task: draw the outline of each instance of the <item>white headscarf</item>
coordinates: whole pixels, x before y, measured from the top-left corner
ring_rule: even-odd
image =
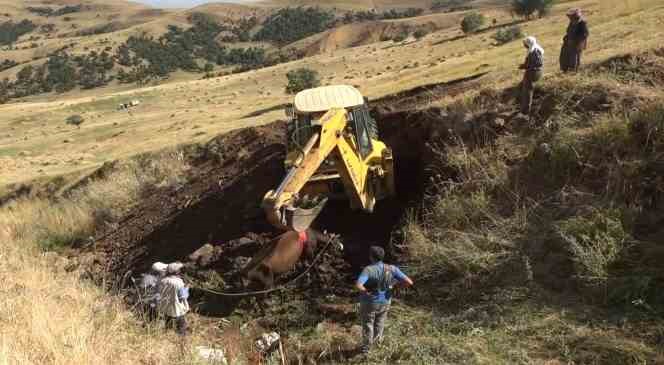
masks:
[[[544,55],[544,51],[543,49],[538,43],[536,38],[532,36],[528,36],[524,41],[524,45],[528,46],[529,51],[528,52],[529,54],[535,51],[535,50],[539,50],[542,55]]]
[[[160,262],[156,262],[152,265],[151,269],[155,272],[163,274],[166,273],[168,266],[167,264]]]
[[[168,274],[177,274],[182,269],[184,265],[182,263],[178,262],[176,262],[168,264],[167,271]]]

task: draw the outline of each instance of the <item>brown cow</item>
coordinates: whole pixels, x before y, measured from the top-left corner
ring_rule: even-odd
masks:
[[[307,257],[313,257],[317,244],[322,241],[326,241],[332,238],[330,235],[324,234],[312,229],[308,229],[303,232],[289,231],[277,237],[262,247],[261,249],[241,271],[242,280],[245,287],[252,283],[260,283],[266,288],[270,288],[274,286],[275,276],[290,271],[300,259],[304,253]]]

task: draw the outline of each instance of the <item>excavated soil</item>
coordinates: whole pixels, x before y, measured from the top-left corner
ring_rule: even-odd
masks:
[[[138,203],[126,217],[113,228],[99,235],[91,249],[96,258],[93,276],[121,286],[128,276],[146,271],[154,260],[190,262],[187,273],[211,285],[225,286],[233,273],[255,253],[260,245],[278,234],[266,221],[260,203],[265,193],[276,186],[284,176],[283,162],[285,150],[284,122],[277,122],[269,125],[237,131],[219,137],[197,152],[188,185],[180,188],[157,189],[146,193],[146,198]],[[402,253],[391,246],[393,230],[400,222],[407,208],[417,206],[427,180],[426,162],[431,155],[427,141],[449,131],[450,126],[441,122],[443,111],[435,109],[419,112],[375,112],[381,129],[381,137],[394,150],[398,197],[377,203],[374,215],[351,211],[346,202],[330,202],[315,223],[315,228],[341,234],[345,246],[344,253],[329,251],[311,274],[316,278],[314,288],[341,295],[347,294],[346,285],[366,261],[368,248],[372,245],[386,246],[391,259],[398,261]]]
[[[114,276],[110,280],[119,278],[129,271],[138,272],[145,271],[154,260],[172,261],[184,259],[205,243],[226,241],[244,236],[248,232],[271,232],[270,228],[264,220],[258,203],[265,192],[273,187],[283,174],[282,161],[284,157],[284,123],[276,123],[269,126],[239,130],[219,137],[209,143],[198,155],[186,186],[179,188],[159,189],[145,193],[146,198],[140,201],[124,219],[118,223],[117,228],[100,234],[96,240],[94,250],[103,269]]]
[[[276,122],[268,125],[235,131],[218,137],[204,146],[193,148],[190,175],[186,187],[157,189],[148,192],[124,218],[113,227],[98,235],[89,252],[94,258],[90,271],[92,277],[115,287],[127,287],[129,277],[147,271],[153,261],[181,261],[186,263],[185,274],[196,284],[222,291],[241,291],[236,273],[264,243],[279,234],[266,221],[260,203],[265,193],[277,186],[285,174],[283,163],[285,152],[285,122]],[[321,297],[331,294],[349,298],[353,279],[363,265],[367,264],[368,248],[372,245],[386,246],[390,262],[400,262],[407,253],[391,243],[399,242],[398,229],[407,209],[419,209],[430,173],[427,169],[435,155],[429,142],[443,140],[453,135],[470,141],[479,136],[482,140],[500,133],[504,126],[493,122],[501,119],[493,114],[482,117],[455,114],[439,107],[412,111],[412,107],[433,93],[463,89],[466,83],[475,84],[479,76],[455,83],[413,90],[399,96],[404,102],[397,105],[389,98],[376,101],[372,112],[379,125],[381,137],[392,149],[394,154],[397,197],[377,203],[374,214],[351,211],[346,201],[330,202],[314,224],[314,228],[340,234],[344,245],[344,251],[328,250],[309,274],[297,283],[294,295]],[[229,314],[238,302],[194,290],[194,296],[200,312],[216,315]],[[278,279],[279,283],[287,282],[305,269],[308,263],[305,259],[290,273]]]

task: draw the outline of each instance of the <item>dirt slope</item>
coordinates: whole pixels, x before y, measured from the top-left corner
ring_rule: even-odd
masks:
[[[216,253],[209,264],[220,276],[238,268],[236,258],[250,257],[260,243],[279,234],[266,222],[260,203],[265,193],[279,184],[285,173],[283,167],[285,132],[283,121],[263,126],[238,130],[216,138],[203,148],[193,152],[195,168],[191,172],[190,183],[183,187],[145,192],[146,197],[119,223],[97,237],[91,252],[95,257],[94,277],[107,278],[111,274],[111,282],[117,283],[129,272],[138,273],[147,269],[155,260],[188,262],[190,255],[208,243],[212,244]],[[397,255],[399,251],[390,246],[393,233],[409,207],[417,206],[421,200],[429,173],[425,167],[432,157],[430,146],[423,142],[448,134],[450,129],[455,129],[460,136],[475,133],[475,129],[455,124],[438,108],[413,111],[419,105],[428,103],[427,95],[440,94],[454,94],[476,86],[478,77],[454,83],[415,89],[397,96],[374,101],[374,114],[379,123],[381,137],[394,151],[398,193],[396,199],[378,202],[374,215],[351,211],[346,202],[330,202],[315,224],[316,228],[342,234],[345,247],[343,258],[336,254],[328,255],[325,264],[313,271],[317,275],[322,276],[328,290],[345,292],[342,278],[349,279],[365,262],[368,247],[372,245],[386,246],[393,255]],[[209,268],[193,267],[190,273],[196,275]],[[402,98],[404,103],[395,103],[393,98]]]

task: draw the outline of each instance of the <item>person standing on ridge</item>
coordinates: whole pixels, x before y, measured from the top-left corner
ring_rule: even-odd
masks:
[[[363,353],[368,353],[372,345],[382,340],[386,321],[391,302],[391,291],[394,285],[399,285],[405,287],[413,286],[413,281],[395,266],[383,263],[385,252],[381,247],[371,246],[369,257],[371,264],[364,269],[358,278],[355,286],[360,292],[360,316],[362,327],[362,333],[363,339],[361,349]]]
[[[530,115],[534,92],[534,84],[542,78],[544,61],[544,50],[538,43],[535,37],[526,37],[523,43],[528,52],[524,63],[518,68],[525,70],[524,77],[521,86],[521,91],[520,112],[525,115]]]
[[[583,52],[587,47],[587,40],[589,36],[589,31],[587,23],[582,14],[581,9],[570,9],[567,14],[570,21],[564,38],[560,56],[560,67],[563,72],[578,71],[581,64],[581,57]]]
[[[180,272],[184,264],[177,262],[168,265],[167,270],[167,276],[161,280],[160,285],[161,298],[159,302],[159,312],[166,317],[166,322],[169,326],[174,323],[176,328],[176,332],[181,335],[186,335],[188,329],[185,315],[189,312],[190,308],[187,300],[189,296],[189,289],[185,284],[183,280],[180,276]]]

